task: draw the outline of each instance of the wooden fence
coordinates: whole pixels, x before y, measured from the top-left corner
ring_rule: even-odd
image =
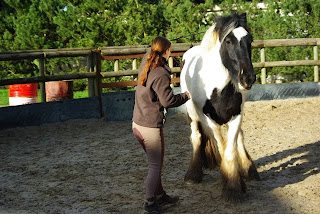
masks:
[[[314,66],[314,81],[319,83],[319,68],[320,62],[318,56],[318,47],[320,44],[320,38],[307,38],[303,39],[284,39],[262,40],[255,40],[252,44],[252,48],[260,48],[260,62],[254,62],[253,65],[256,68],[261,68],[261,83],[266,85],[266,68],[271,67],[281,67],[304,66],[302,65],[310,66]],[[137,58],[142,58],[146,52],[149,46],[123,46],[121,47],[112,47],[102,48],[101,51],[102,60],[114,60],[114,72],[103,72],[101,73],[104,78],[109,77],[117,77],[137,75]],[[265,49],[273,47],[293,47],[295,46],[312,46],[314,51],[314,59],[312,60],[279,61],[275,61],[269,62],[266,61]],[[194,46],[200,43],[182,43],[180,44],[172,44],[172,53],[169,59],[169,65],[171,68],[173,73],[179,73],[181,68],[173,66],[173,57],[178,56],[182,56],[185,51]],[[131,86],[136,85],[136,81],[127,81],[125,82],[118,82],[106,83],[102,84],[102,87],[118,87]],[[119,70],[119,59],[127,59],[132,57],[133,61],[132,66],[132,70]],[[175,82],[179,82],[179,78],[173,78],[172,81]]]
[[[256,62],[252,65],[257,68],[261,68],[261,83],[264,84],[266,83],[266,67],[278,67],[301,66],[305,65],[310,66],[314,66],[314,81],[319,83],[319,68],[320,62],[318,58],[318,47],[320,44],[320,38],[306,38],[304,39],[284,39],[262,40],[257,40],[253,42],[252,47],[255,48],[260,48],[260,56],[261,62]],[[286,61],[280,61],[266,62],[265,48],[276,47],[292,47],[295,46],[313,46],[314,54],[314,60],[306,60]]]
[[[96,58],[100,57],[100,53],[98,53],[88,48],[82,48],[80,49],[50,49],[34,50],[26,51],[4,52],[0,52],[0,61],[6,61],[32,59],[39,59],[39,76],[30,77],[24,78],[20,78],[8,79],[0,80],[0,86],[16,84],[33,83],[39,83],[42,97],[42,101],[46,100],[45,86],[45,82],[51,81],[68,80],[89,78],[89,96],[95,96],[99,93],[96,81],[93,81],[100,76],[96,67]],[[73,57],[87,57],[87,73],[78,73],[59,75],[51,75],[49,76],[45,75],[46,71],[46,59],[50,58]]]
[[[21,78],[0,80],[0,86],[15,84],[32,83],[36,82],[40,84],[41,94],[43,103],[46,99],[45,88],[45,82],[51,81],[66,80],[81,79],[88,78],[89,97],[96,96],[101,100],[101,94],[102,88],[113,88],[136,85],[136,82],[133,78],[131,81],[121,82],[102,83],[102,78],[129,76],[136,76],[138,72],[138,63],[137,59],[142,58],[149,48],[148,44],[139,46],[130,46],[104,47],[98,50],[93,50],[88,48],[72,49],[48,49],[24,51],[4,52],[0,52],[0,61],[6,61],[32,59],[39,59],[40,65],[39,72],[39,76],[25,78]],[[261,61],[252,63],[255,68],[261,68],[261,83],[266,84],[266,67],[293,66],[300,66],[305,65],[310,66],[314,66],[314,81],[319,83],[319,69],[320,61],[318,58],[318,47],[320,44],[320,38],[307,38],[303,39],[284,39],[262,40],[255,40],[252,44],[252,48],[260,48]],[[46,58],[73,57],[81,57],[87,57],[87,73],[81,73],[46,76]],[[314,52],[314,60],[280,61],[266,62],[265,49],[271,47],[291,47],[293,46],[313,46]],[[198,45],[198,43],[181,43],[179,44],[172,44],[172,53],[169,59],[169,65],[172,69],[173,74],[180,73],[180,67],[174,67],[173,57],[182,56],[184,52],[193,46]],[[101,60],[114,60],[114,70],[107,72],[101,70]],[[123,59],[132,59],[132,70],[119,70],[119,60]],[[179,78],[173,78],[172,82],[179,82]]]

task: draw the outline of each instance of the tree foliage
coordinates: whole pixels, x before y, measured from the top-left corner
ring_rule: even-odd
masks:
[[[8,51],[34,49],[61,48],[74,48],[85,47],[96,48],[106,46],[133,45],[149,44],[155,36],[160,35],[165,36],[170,39],[177,39],[173,42],[199,42],[208,26],[213,24],[212,14],[224,15],[230,14],[232,10],[242,13],[246,11],[251,32],[256,40],[263,39],[308,38],[319,37],[320,27],[320,2],[316,0],[287,0],[273,1],[269,0],[263,1],[265,7],[261,7],[261,2],[256,0],[249,1],[237,0],[187,0],[183,1],[173,0],[130,0],[126,1],[112,0],[27,0],[23,1],[17,0],[5,0],[0,2],[0,51]],[[302,47],[294,48],[276,48],[267,50],[267,61],[306,59],[313,59],[312,48]],[[22,75],[34,75],[37,69],[34,63],[29,61],[18,61],[20,63],[0,62],[0,79]],[[302,66],[294,68],[272,68],[267,73],[285,75],[294,73],[297,78],[304,75],[310,76],[311,68]],[[253,57],[255,61],[259,61],[259,55],[256,49]],[[54,68],[54,62],[50,67]]]

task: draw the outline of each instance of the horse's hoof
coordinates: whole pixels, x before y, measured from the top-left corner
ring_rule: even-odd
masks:
[[[248,171],[248,174],[247,179],[250,180],[255,180],[259,181],[261,180],[258,172],[257,171],[256,167],[253,165],[251,165]]]
[[[243,191],[237,191],[230,189],[223,189],[222,196],[222,198],[226,201],[234,203],[239,203],[244,201],[244,196]]]
[[[197,184],[201,182],[202,180],[202,171],[201,173],[192,171],[188,171],[185,176],[184,179],[185,183],[190,184]]]
[[[222,198],[226,201],[232,202],[235,203],[242,202],[244,199],[244,193],[246,193],[246,184],[242,178],[241,180],[240,176],[238,181],[224,178],[223,181]]]

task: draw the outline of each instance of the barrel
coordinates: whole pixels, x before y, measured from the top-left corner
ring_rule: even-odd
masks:
[[[47,102],[52,101],[57,101],[64,100],[73,99],[73,81],[49,81],[51,82],[46,82],[45,86],[46,94],[46,100]]]
[[[26,84],[19,84],[9,85],[9,105],[12,106],[28,104],[35,103],[37,102],[38,93],[37,88],[38,90],[38,84],[36,83],[28,83]]]

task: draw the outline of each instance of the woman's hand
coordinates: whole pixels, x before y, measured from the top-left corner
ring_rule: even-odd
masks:
[[[189,92],[186,91],[185,93],[188,97],[189,100],[191,97],[189,93]]]

